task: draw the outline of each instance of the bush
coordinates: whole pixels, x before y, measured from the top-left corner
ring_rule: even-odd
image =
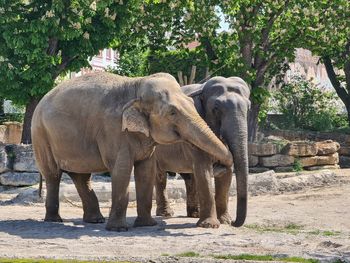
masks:
[[[1,115],[0,116],[0,124],[3,124],[5,122],[15,121],[18,122],[23,123],[24,115],[23,113],[9,113]]]
[[[311,82],[299,76],[293,77],[291,82],[284,84],[278,91],[274,92],[272,96],[275,111],[283,114],[283,120],[279,123],[274,124],[279,128],[298,129],[304,129],[316,131],[321,131],[332,130],[336,128],[347,126],[346,119],[339,115],[339,100],[334,92],[320,88]]]

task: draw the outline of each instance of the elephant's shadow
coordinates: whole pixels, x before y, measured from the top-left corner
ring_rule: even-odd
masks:
[[[0,221],[0,232],[6,233],[10,235],[18,236],[24,239],[41,239],[56,238],[75,239],[84,236],[106,237],[121,236],[125,237],[140,236],[158,237],[165,236],[192,236],[205,235],[206,233],[195,234],[177,233],[171,233],[170,229],[181,229],[194,228],[196,227],[194,223],[173,224],[167,225],[165,221],[160,218],[156,218],[158,223],[156,226],[148,227],[136,227],[138,228],[131,227],[125,232],[119,232],[107,231],[105,228],[106,223],[102,224],[95,224],[85,223],[80,219],[72,219],[66,220],[62,223],[40,221],[31,219],[19,220],[6,220]],[[127,220],[130,227],[135,220],[135,217],[128,217]]]

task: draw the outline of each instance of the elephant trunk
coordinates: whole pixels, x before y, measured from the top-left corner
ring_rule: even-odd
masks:
[[[231,152],[215,135],[212,130],[211,130],[203,119],[196,113],[192,113],[190,121],[186,121],[186,125],[181,125],[181,127],[186,127],[180,131],[184,138],[186,140],[193,144],[199,148],[213,156],[216,159],[220,161],[223,165],[228,166],[232,166],[233,161]]]
[[[238,227],[242,226],[245,222],[247,211],[247,189],[248,167],[248,161],[247,122],[242,118],[238,119],[228,122],[234,125],[228,125],[231,127],[223,127],[222,132],[225,139],[228,143],[230,151],[233,155],[234,165],[234,169],[236,177],[237,197],[237,201],[236,220],[232,224],[233,226]]]

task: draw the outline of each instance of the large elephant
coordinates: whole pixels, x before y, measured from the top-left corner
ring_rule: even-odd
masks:
[[[83,218],[84,222],[101,223],[105,221],[100,211],[97,198],[90,185],[91,173],[109,171],[112,178],[112,204],[106,229],[119,231],[127,230],[126,213],[128,202],[128,188],[131,172],[134,165],[137,199],[137,208],[138,216],[135,221],[134,226],[144,226],[157,224],[151,216],[152,194],[154,183],[155,163],[149,161],[156,143],[165,144],[186,141],[198,147],[214,156],[227,166],[232,165],[232,156],[229,151],[214,134],[198,114],[191,99],[182,92],[177,82],[171,75],[160,73],[140,78],[121,77],[110,73],[93,73],[63,82],[42,98],[34,113],[32,123],[32,141],[37,164],[40,172],[45,177],[47,190],[45,221],[62,221],[59,212],[59,185],[62,172],[67,172],[74,182],[82,201],[84,213]]]
[[[223,78],[225,77],[214,77],[203,84],[195,84],[182,87],[183,92],[194,99],[196,108],[199,113],[216,135],[224,141],[228,146],[233,156],[237,187],[237,207],[236,220],[231,224],[237,227],[242,226],[246,218],[247,202],[248,151],[247,146],[247,115],[250,105],[249,97],[250,95],[250,90],[247,84],[241,79],[237,77]],[[157,215],[167,216],[171,216],[173,212],[169,205],[166,190],[166,171],[181,173],[185,180],[187,193],[187,210],[188,216],[198,217],[198,202],[196,193],[198,189],[200,208],[200,219],[203,207],[207,210],[208,202],[203,200],[202,188],[206,188],[207,184],[203,184],[203,180],[197,173],[196,168],[202,161],[201,151],[193,147],[189,149],[185,144],[175,144],[173,145],[163,145],[157,146],[155,153],[158,164],[158,168],[156,184],[157,200]],[[215,196],[217,217],[221,223],[227,223],[231,221],[227,211],[228,193],[232,175],[231,171],[227,170],[223,174],[221,170],[214,167],[214,175],[216,170],[221,176],[215,177]],[[184,173],[194,173],[194,176]],[[201,220],[197,223],[201,224]]]

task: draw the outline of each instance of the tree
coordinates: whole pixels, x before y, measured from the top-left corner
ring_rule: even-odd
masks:
[[[40,0],[0,0],[0,95],[17,103],[26,105],[22,143],[31,143],[31,137],[30,130],[32,114],[41,97],[45,95],[53,86],[57,77],[70,71],[77,71],[81,68],[89,66],[88,61],[89,57],[98,54],[99,50],[107,47],[112,40],[119,41],[125,33],[125,29],[133,18],[133,13],[140,10],[139,0],[122,0],[118,1],[112,0],[82,0],[62,1],[52,0],[48,1]]]
[[[311,20],[312,24],[308,29],[305,47],[310,49],[315,54],[319,56],[324,64],[329,78],[337,94],[344,104],[347,110],[349,126],[350,124],[350,2],[347,0],[329,0],[325,1],[317,1],[317,6],[315,3],[313,16],[308,18]]]
[[[219,74],[225,76],[240,76],[249,83],[252,89],[251,99],[252,103],[249,119],[249,140],[254,140],[256,136],[260,106],[267,98],[268,93],[267,87],[273,78],[284,73],[288,68],[287,62],[292,62],[295,57],[295,48],[300,47],[303,42],[304,33],[311,21],[305,18],[307,14],[311,15],[309,9],[313,6],[307,0],[233,0],[219,1],[211,0],[189,1],[184,0],[172,1],[163,0],[153,4],[153,9],[144,8],[144,14],[148,20],[144,27],[153,35],[149,35],[152,45],[162,49],[165,45],[183,48],[183,44],[197,39],[210,60],[210,67],[213,74]],[[229,31],[220,33],[220,16],[224,17],[229,26]]]

